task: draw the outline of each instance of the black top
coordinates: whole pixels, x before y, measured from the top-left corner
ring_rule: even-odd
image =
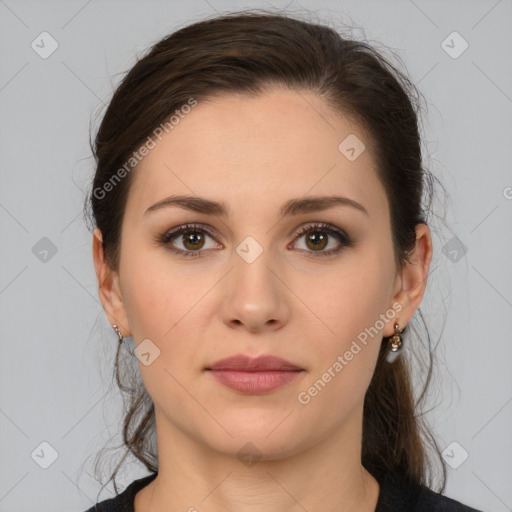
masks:
[[[380,492],[375,512],[483,512],[435,492],[424,486],[419,487],[408,482],[404,478],[397,476],[388,476],[384,479],[378,480],[380,487]],[[134,500],[136,493],[155,479],[158,473],[152,473],[146,477],[133,481],[125,490],[115,497],[103,501],[90,508],[85,512],[134,512]]]

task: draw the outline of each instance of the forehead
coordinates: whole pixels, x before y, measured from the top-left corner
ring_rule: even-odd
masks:
[[[164,133],[135,169],[127,207],[137,210],[139,217],[147,207],[167,195],[184,193],[223,200],[229,204],[243,201],[244,207],[251,207],[251,201],[269,202],[272,198],[283,202],[292,197],[300,197],[310,193],[316,195],[340,192],[361,202],[373,203],[385,200],[384,192],[377,177],[370,141],[361,127],[348,117],[334,111],[324,99],[309,91],[294,91],[276,88],[254,97],[231,94],[219,95],[197,103],[169,133]],[[366,148],[354,159],[347,158],[345,141],[358,144],[357,151]]]

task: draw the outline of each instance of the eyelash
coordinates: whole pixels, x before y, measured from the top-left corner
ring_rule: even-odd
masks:
[[[343,231],[329,224],[321,223],[313,223],[302,227],[295,232],[294,237],[294,242],[305,234],[317,231],[325,231],[329,236],[333,236],[340,244],[338,248],[327,251],[304,251],[311,253],[314,257],[331,256],[337,254],[345,247],[351,247],[353,243],[352,239]],[[207,250],[189,251],[185,251],[170,246],[169,243],[180,235],[191,232],[202,232],[214,239],[216,236],[213,231],[205,226],[194,224],[186,224],[166,232],[159,237],[159,243],[164,246],[173,253],[187,257],[197,257]]]

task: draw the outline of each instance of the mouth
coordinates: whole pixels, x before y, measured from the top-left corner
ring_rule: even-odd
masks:
[[[221,360],[210,366],[205,368],[205,371],[211,375],[218,382],[227,387],[245,394],[261,394],[270,392],[285,385],[304,373],[304,369],[299,367],[284,359],[273,356],[263,356],[253,359],[243,355],[239,355]]]

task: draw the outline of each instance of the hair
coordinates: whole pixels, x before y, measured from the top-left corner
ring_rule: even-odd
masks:
[[[276,86],[296,91],[312,91],[325,100],[335,113],[351,117],[364,132],[375,160],[378,177],[385,189],[389,205],[393,247],[397,268],[402,268],[415,245],[417,224],[428,222],[436,178],[422,165],[421,140],[419,132],[420,94],[405,74],[367,42],[343,36],[338,31],[323,24],[297,19],[288,15],[260,10],[253,12],[245,10],[195,22],[178,30],[157,42],[127,73],[115,91],[103,117],[94,142],[90,141],[96,168],[85,210],[92,206],[93,223],[101,230],[106,261],[113,270],[118,270],[122,221],[134,171],[127,172],[114,184],[115,175],[141,146],[154,135],[154,130],[193,98],[198,102],[224,94],[238,94],[255,97]],[[390,473],[399,473],[411,482],[432,487],[433,468],[427,450],[427,443],[431,446],[442,468],[441,493],[446,486],[446,468],[433,435],[423,420],[419,405],[425,397],[431,378],[433,363],[430,337],[425,326],[429,362],[424,386],[416,401],[412,381],[412,372],[408,357],[403,355],[390,364],[385,360],[388,347],[387,338],[383,338],[374,374],[364,399],[362,454],[362,465],[377,478]],[[127,396],[123,426],[124,456],[110,477],[117,492],[115,477],[122,463],[130,453],[152,472],[158,471],[158,458],[155,448],[155,416],[154,405],[138,375],[132,371],[131,386],[123,385],[119,372],[120,343],[116,352],[115,373],[118,386]],[[100,194],[97,190],[109,190],[107,198]],[[408,341],[410,326],[403,331]],[[125,379],[131,373],[127,371],[121,373]]]

